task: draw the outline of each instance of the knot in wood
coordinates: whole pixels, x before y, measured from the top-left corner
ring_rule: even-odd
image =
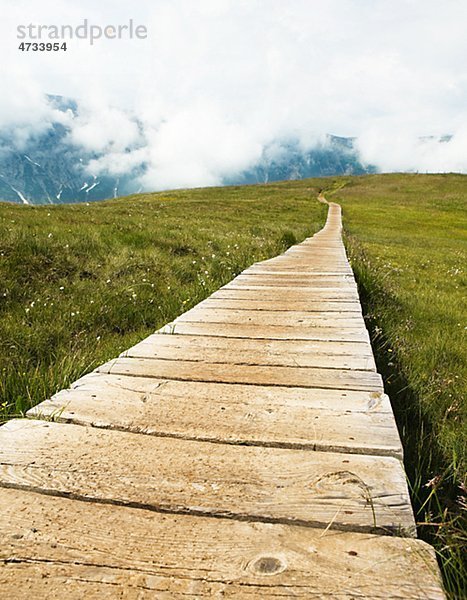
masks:
[[[262,557],[256,560],[252,566],[255,571],[261,574],[267,575],[271,575],[276,574],[285,570],[286,566],[282,561],[275,557]]]

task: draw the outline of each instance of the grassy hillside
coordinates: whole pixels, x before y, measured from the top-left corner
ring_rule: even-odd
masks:
[[[207,296],[253,262],[276,254],[319,229],[325,221],[326,209],[315,201],[317,190],[313,185],[290,184],[286,186],[257,186],[245,188],[209,189],[142,195],[101,203],[31,207],[0,203],[0,419],[20,414],[104,361],[113,357]]]
[[[465,543],[466,475],[466,312],[465,295],[467,176],[380,175],[351,178],[311,180],[250,187],[217,188],[143,195],[95,204],[30,207],[0,204],[0,406],[3,419],[22,412],[106,360],[114,356],[211,293],[251,263],[273,255],[316,231],[324,223],[326,208],[314,200],[320,189],[343,206],[346,241],[359,286],[378,362],[394,407],[405,449],[406,463],[421,536],[434,544],[442,562],[447,588],[453,597],[461,597],[466,575],[462,552]]]
[[[456,597],[463,597],[467,573],[465,563],[466,528],[467,364],[466,328],[467,324],[466,268],[467,262],[467,176],[446,175],[430,176],[404,175],[385,175],[336,181],[329,188],[328,196],[343,205],[346,242],[358,283],[378,362],[378,369],[384,376],[386,388],[391,398],[404,444],[407,469],[421,537],[435,544],[445,568],[446,587]]]

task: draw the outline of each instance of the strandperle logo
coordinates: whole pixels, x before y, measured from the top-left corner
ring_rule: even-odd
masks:
[[[118,40],[146,39],[148,35],[147,27],[143,25],[135,25],[133,19],[130,19],[127,24],[115,25],[110,24],[103,26],[89,23],[88,19],[84,19],[82,23],[76,26],[68,25],[47,25],[39,24],[17,25],[17,38],[22,40],[45,41],[66,41],[74,39],[88,40],[91,46],[97,40],[101,39]]]

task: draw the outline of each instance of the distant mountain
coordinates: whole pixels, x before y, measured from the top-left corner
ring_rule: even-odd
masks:
[[[377,172],[376,166],[362,164],[355,148],[355,139],[328,135],[311,150],[303,150],[297,140],[288,140],[273,144],[265,148],[262,158],[258,163],[236,177],[228,179],[225,183],[238,184],[265,183],[282,180],[296,180],[311,177],[318,177],[342,175],[359,175]]]
[[[13,148],[7,133],[0,131],[0,200],[29,204],[52,203],[64,203],[92,201],[115,197],[136,191],[133,181],[128,177],[94,177],[86,173],[85,166],[89,161],[99,157],[70,144],[67,137],[69,130],[60,123],[54,123],[47,132],[28,140],[27,147],[20,151]],[[56,96],[50,96],[49,101],[53,102],[55,107],[63,112],[67,110],[77,111],[76,102]]]
[[[145,166],[119,177],[107,175],[91,176],[85,169],[90,160],[101,158],[99,154],[87,152],[71,143],[69,137],[69,129],[57,121],[46,133],[32,137],[21,151],[13,147],[8,133],[0,131],[0,200],[28,204],[85,202],[117,197],[141,191],[138,179],[144,172]],[[353,139],[329,135],[310,150],[304,150],[296,139],[280,140],[266,147],[259,162],[243,172],[225,179],[223,184],[239,184],[262,183],[281,180],[291,180],[312,177],[340,175],[353,175],[376,172],[376,167],[362,164],[355,149]],[[64,112],[71,110],[75,116],[79,109],[75,101],[56,96],[49,96],[49,100],[57,110]]]

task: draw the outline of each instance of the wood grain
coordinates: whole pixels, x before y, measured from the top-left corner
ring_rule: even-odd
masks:
[[[389,598],[444,600],[433,550],[418,540],[335,531],[327,531],[277,524],[239,522],[186,515],[161,514],[119,506],[100,505],[12,490],[0,490],[0,559],[3,563],[0,573],[0,582],[3,597],[19,600],[64,598],[145,599],[220,598],[251,599],[295,597],[319,599],[323,598],[349,600],[362,596],[385,600]]]
[[[377,371],[370,345],[366,343],[350,343],[319,341],[266,340],[262,341],[211,336],[169,335],[153,334],[120,355],[124,357],[152,358],[213,363],[248,364],[253,365],[337,368]]]
[[[175,334],[184,334],[225,337],[278,340],[314,340],[346,342],[369,342],[369,336],[367,330],[351,328],[319,327],[314,328],[273,325],[257,325],[253,323],[242,324],[203,322],[187,322],[177,319],[159,330],[160,333]]]
[[[235,383],[274,386],[272,385],[314,388],[324,388],[342,390],[356,390],[382,392],[383,388],[381,377],[378,373],[367,371],[348,370],[336,368],[330,369],[322,368],[302,367],[263,366],[243,364],[198,362],[178,359],[174,360],[120,357],[102,365],[96,369],[97,372],[136,376],[141,377],[154,377],[185,381],[197,381],[225,383]]]
[[[199,304],[199,308],[208,309],[219,309],[219,308],[235,310],[256,310],[302,312],[306,312],[319,313],[323,312],[330,313],[355,313],[361,316],[361,305],[357,302],[345,302],[318,300],[310,301],[291,301],[276,299],[267,299],[259,298],[257,293],[249,297],[231,297],[219,295],[213,295]]]
[[[303,302],[308,304],[317,303],[352,303],[358,305],[361,313],[361,307],[358,296],[355,292],[338,292],[332,293],[325,290],[302,290],[283,288],[278,289],[265,287],[260,288],[256,287],[250,288],[234,288],[227,285],[214,292],[209,298],[212,299],[219,299],[223,298],[242,300],[276,302],[276,301],[293,303],[298,302]]]
[[[249,323],[257,325],[309,328],[350,329],[365,331],[365,326],[363,318],[360,314],[336,313],[313,313],[293,311],[288,312],[272,310],[258,311],[219,309],[206,310],[200,307],[196,307],[176,318],[177,322],[188,322],[245,324]]]
[[[10,487],[95,501],[125,504],[162,511],[212,515],[229,518],[289,523],[363,531],[403,532],[413,536],[415,528],[405,477],[400,461],[394,458],[325,452],[231,445],[165,438],[58,423],[27,420],[13,420],[0,428],[0,486]]]
[[[353,279],[343,275],[338,276],[314,277],[311,275],[305,276],[295,275],[260,275],[246,274],[237,276],[230,284],[233,287],[247,287],[250,285],[263,286],[286,287],[290,286],[295,287],[322,288],[327,288],[354,291],[357,289]]]
[[[378,393],[219,384],[175,381],[93,373],[75,383],[72,389],[62,391],[29,411],[29,416],[155,435],[227,443],[392,456],[402,458],[402,448],[388,398]]]
[[[321,287],[316,287],[309,283],[300,284],[292,282],[282,284],[263,281],[249,282],[238,282],[236,278],[221,288],[222,289],[243,290],[247,289],[252,290],[258,290],[262,294],[273,293],[277,296],[292,295],[299,295],[316,298],[318,297],[330,299],[337,298],[345,298],[358,299],[358,292],[356,287],[337,287],[331,284]]]

